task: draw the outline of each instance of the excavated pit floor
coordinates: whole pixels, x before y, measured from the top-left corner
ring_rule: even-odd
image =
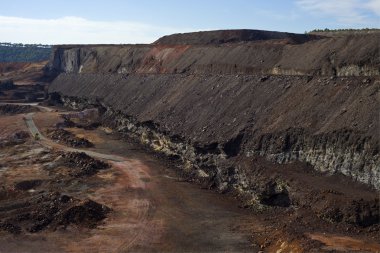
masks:
[[[62,153],[80,151],[46,139],[39,141],[29,139],[24,143],[0,149],[0,178],[5,192],[13,188],[6,196],[6,204],[0,197],[0,215],[1,219],[12,218],[1,210],[11,202],[18,203],[20,195],[28,197],[58,191],[60,195],[53,195],[51,199],[73,199],[71,206],[62,208],[67,211],[76,206],[83,211],[90,201],[104,207],[105,212],[94,215],[78,215],[80,222],[63,222],[59,226],[51,225],[37,232],[22,229],[20,233],[11,233],[5,230],[0,230],[0,252],[204,252],[257,252],[261,250],[268,252],[320,252],[327,251],[380,252],[378,227],[363,229],[350,227],[350,231],[345,231],[346,227],[337,226],[321,220],[303,210],[277,207],[260,213],[238,206],[241,204],[231,195],[223,195],[186,182],[176,174],[172,164],[147,152],[131,141],[124,141],[108,129],[86,130],[82,128],[66,128],[72,133],[93,143],[94,147],[86,149],[89,155],[98,160],[102,160],[112,166],[98,170],[94,174],[75,176],[72,172],[76,167],[69,163],[62,163]],[[12,116],[0,116],[0,135],[5,138],[17,131],[28,131],[23,118],[23,114]],[[58,111],[39,111],[32,116],[37,127],[45,136],[49,129],[61,121]]]

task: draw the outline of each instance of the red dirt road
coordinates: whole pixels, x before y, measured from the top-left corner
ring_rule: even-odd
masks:
[[[82,228],[73,226],[55,231],[45,231],[37,234],[5,235],[0,237],[0,253],[23,252],[259,252],[262,245],[264,252],[302,252],[311,248],[321,252],[336,250],[340,251],[375,252],[380,249],[379,244],[347,236],[343,237],[337,233],[331,241],[318,231],[309,230],[304,236],[291,238],[262,215],[256,215],[252,211],[239,207],[238,201],[227,195],[223,195],[207,190],[203,190],[198,186],[184,182],[177,177],[173,169],[159,159],[138,149],[135,145],[122,140],[101,130],[88,131],[76,128],[75,134],[80,135],[94,142],[95,148],[85,150],[69,148],[44,138],[38,143],[50,149],[70,151],[83,151],[96,158],[105,160],[112,165],[111,169],[101,171],[81,185],[68,187],[60,190],[80,199],[91,199],[113,209],[101,225],[94,229]],[[58,113],[40,108],[43,112],[25,115],[27,126],[32,133],[39,131],[43,133],[59,120]],[[13,119],[19,123],[23,120],[21,116]],[[272,243],[267,243],[268,238]]]
[[[250,252],[259,250],[252,245],[249,232],[242,232],[236,229],[244,224],[258,224],[249,211],[238,207],[238,201],[211,191],[203,190],[196,186],[179,180],[161,163],[150,157],[139,154],[132,154],[133,149],[128,149],[129,145],[125,143],[126,157],[116,154],[105,154],[97,152],[96,148],[86,151],[89,155],[106,160],[112,164],[112,169],[100,172],[97,176],[105,182],[100,185],[93,191],[84,191],[90,199],[111,207],[113,211],[101,226],[93,230],[79,231],[72,229],[41,234],[39,238],[45,242],[36,240],[37,235],[25,236],[17,247],[12,239],[0,247],[0,252],[40,252],[44,248],[43,252]],[[84,151],[63,146],[42,137],[41,144],[48,147],[68,151]],[[33,121],[33,114],[28,114],[25,119],[29,130],[34,134],[39,131]]]

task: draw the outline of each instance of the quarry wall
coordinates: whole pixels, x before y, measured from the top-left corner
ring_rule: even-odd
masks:
[[[103,123],[140,140],[154,149],[182,160],[185,165],[183,169],[199,178],[214,178],[220,188],[232,183],[221,164],[232,157],[243,156],[247,157],[261,156],[278,163],[301,161],[312,165],[314,169],[327,174],[341,173],[380,190],[379,122],[378,117],[380,77],[380,61],[379,36],[371,34],[364,36],[350,36],[312,39],[304,41],[291,41],[287,38],[243,41],[231,43],[206,43],[203,35],[201,44],[194,42],[190,45],[169,40],[168,44],[157,43],[152,45],[96,46],[56,46],[47,70],[49,74],[57,76],[48,90],[52,97],[59,98],[65,105],[78,109],[97,107],[102,113]],[[236,189],[244,189],[244,179],[234,180]]]

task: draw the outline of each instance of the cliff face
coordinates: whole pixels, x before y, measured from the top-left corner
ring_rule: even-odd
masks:
[[[170,74],[174,73],[209,74],[260,74],[283,75],[316,75],[339,76],[380,76],[380,34],[370,34],[361,36],[349,36],[317,39],[313,37],[307,42],[295,44],[286,37],[277,39],[278,35],[268,40],[269,35],[260,40],[245,42],[238,42],[239,36],[232,39],[236,43],[198,44],[204,41],[203,37],[190,39],[194,44],[183,44],[183,38],[164,38],[153,45],[100,46],[77,46],[55,47],[53,58],[50,65],[50,71],[57,74],[62,72],[69,73],[127,73],[152,74],[165,73]],[[307,36],[296,39],[307,41]],[[161,44],[168,40],[170,44]],[[179,44],[174,44],[177,39]],[[209,37],[208,41],[213,41]]]
[[[65,104],[74,108],[98,107],[102,113],[103,122],[122,132],[135,137],[156,150],[181,159],[185,165],[183,169],[198,178],[207,178],[214,181],[222,189],[226,184],[242,191],[250,191],[243,181],[248,174],[234,169],[235,179],[231,183],[231,175],[225,176],[231,165],[223,167],[224,163],[235,157],[252,157],[261,156],[279,164],[299,161],[308,163],[316,170],[330,174],[343,174],[380,190],[379,115],[380,64],[379,35],[351,36],[328,38],[313,38],[295,41],[269,34],[263,39],[255,40],[244,34],[239,37],[235,33],[223,40],[217,37],[214,41],[203,34],[199,39],[191,36],[192,45],[183,42],[187,35],[171,38],[165,38],[152,45],[100,46],[70,46],[56,47],[49,68],[51,73],[58,76],[50,87],[49,92],[58,95]]]

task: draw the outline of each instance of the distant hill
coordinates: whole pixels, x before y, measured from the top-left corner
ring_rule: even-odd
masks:
[[[10,43],[0,43],[0,62],[36,62],[45,61],[49,59],[51,51],[51,45],[32,44]]]
[[[154,44],[159,45],[209,45],[214,44],[219,45],[225,43],[233,43],[253,41],[276,40],[281,40],[289,42],[294,44],[303,43],[310,40],[318,39],[318,37],[313,35],[305,34],[298,34],[282,32],[277,32],[260,30],[244,29],[238,29],[236,30],[222,30],[206,31],[186,33],[182,33],[165,36],[161,38],[154,42]]]

